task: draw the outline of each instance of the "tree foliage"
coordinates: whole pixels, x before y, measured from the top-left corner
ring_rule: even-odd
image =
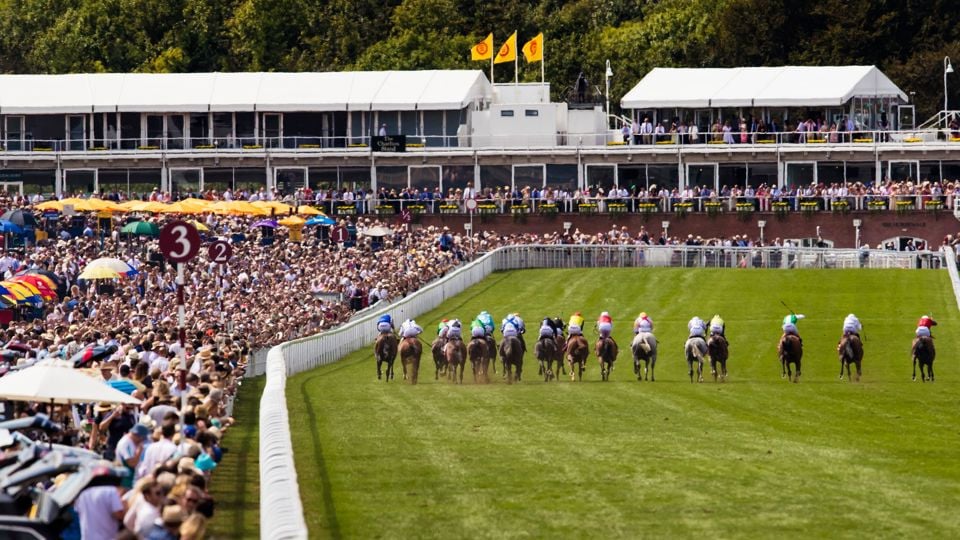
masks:
[[[555,98],[561,98],[581,71],[595,85],[602,87],[606,59],[611,61],[613,103],[654,66],[718,66],[875,64],[907,92],[915,92],[920,116],[931,114],[942,106],[942,62],[945,55],[960,55],[960,12],[952,0],[528,0],[524,1],[410,0],[65,0],[0,0],[0,72],[17,73],[226,71],[326,71],[352,69],[489,69],[487,64],[470,62],[468,48],[493,30],[497,46],[516,29],[520,45],[541,30],[545,35],[546,78],[551,82]],[[540,67],[519,60],[520,80],[539,80]],[[497,65],[496,80],[513,79],[513,65]],[[960,73],[950,99],[960,108]]]

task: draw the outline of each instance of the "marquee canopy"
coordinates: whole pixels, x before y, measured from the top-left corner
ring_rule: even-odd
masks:
[[[162,112],[336,111],[454,110],[463,108],[473,101],[491,99],[493,88],[481,70],[427,70],[421,71],[259,73],[111,74],[24,75],[0,75],[0,114],[82,114],[94,112]]]
[[[704,68],[654,68],[621,99],[621,106],[626,109],[664,108],[765,107],[841,106],[854,97],[898,98],[906,103],[908,97],[882,72],[874,66],[784,66],[780,67]]]

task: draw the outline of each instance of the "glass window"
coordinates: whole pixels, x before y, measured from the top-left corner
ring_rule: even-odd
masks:
[[[377,180],[377,190],[385,189],[388,193],[393,192],[399,192],[407,187],[408,181],[408,172],[406,167],[398,166],[385,166],[376,168]]]
[[[718,181],[720,189],[725,186],[732,187],[733,185],[744,187],[747,180],[747,168],[746,164],[720,164],[718,174],[719,174]]]
[[[687,178],[686,185],[691,188],[696,187],[706,187],[712,189],[716,188],[716,182],[717,166],[712,164],[690,164],[687,168]]]
[[[679,177],[677,165],[647,165],[648,189],[664,189],[671,190],[679,187]]]
[[[192,148],[199,146],[210,144],[209,139],[209,119],[207,113],[194,113],[190,115],[190,142],[189,147]]]
[[[786,186],[793,189],[813,183],[814,179],[814,164],[810,163],[786,163]]]
[[[259,191],[261,188],[265,188],[267,183],[266,170],[263,168],[234,168],[234,177],[235,191],[250,193]]]
[[[500,111],[501,118],[502,117],[513,117],[514,115],[514,111],[509,109],[504,109]]]
[[[767,164],[750,164],[748,168],[748,175],[749,173],[748,184],[755,188],[765,184],[772,187],[778,185],[778,175],[777,166],[774,162]]]
[[[868,184],[872,185],[875,181],[876,177],[876,166],[874,162],[846,162],[846,177],[848,183],[854,183],[859,182],[863,184]]]
[[[133,150],[140,145],[140,113],[120,113],[120,148],[127,150]]]
[[[528,117],[538,117],[539,115],[539,111],[535,109],[526,109],[525,112],[525,116]]]
[[[172,194],[176,198],[197,197],[200,193],[200,189],[201,169],[197,168],[192,168],[188,169],[169,169],[169,180]]]
[[[410,184],[411,187],[419,192],[434,192],[435,188],[440,186],[441,166],[409,166]],[[445,186],[449,171],[444,169],[444,174]]]
[[[399,134],[398,120],[399,122],[399,114],[395,111],[382,111],[378,113],[379,123],[372,131],[374,135],[378,135],[381,126],[385,126],[386,132],[389,135]]]
[[[158,149],[163,147],[163,139],[164,135],[163,126],[164,121],[163,116],[157,115],[148,115],[146,119],[147,123],[146,146]]]
[[[401,111],[401,118],[402,134],[411,137],[418,135],[420,132],[419,119],[417,111]],[[422,141],[412,141],[408,140],[408,142],[414,142],[418,143]]]
[[[298,189],[305,187],[307,179],[306,176],[307,168],[279,168],[275,169],[275,175],[276,187],[283,195],[292,194]]]
[[[426,146],[446,146],[444,143],[443,121],[444,111],[437,111],[429,110],[423,112],[424,133]]]
[[[236,130],[237,144],[241,146],[246,145],[255,145],[255,113],[251,112],[235,112],[236,124]]]
[[[340,181],[340,189],[345,190],[369,192],[371,185],[371,176],[369,167],[339,167]]]
[[[65,129],[64,116],[60,115],[27,115],[26,122],[27,139],[33,139],[35,147],[54,148],[55,142],[56,141],[65,139]]]
[[[817,177],[818,183],[824,184],[828,186],[832,184],[842,185],[844,182],[844,164],[841,162],[817,162]]]
[[[941,180],[940,173],[940,161],[922,161],[919,165],[919,174],[918,178],[920,182],[928,181],[935,182]]]
[[[177,149],[182,149],[184,146],[184,131],[185,127],[184,122],[184,115],[181,115],[169,115],[167,119],[167,142],[168,148]]]
[[[39,194],[46,196],[52,196],[55,192],[55,178],[56,174],[55,170],[23,170],[21,178],[23,185],[23,191],[24,195]]]
[[[548,187],[561,188],[572,193],[578,188],[578,182],[577,165],[573,164],[548,164],[547,169],[546,184]],[[614,167],[590,167],[596,169],[603,169],[608,171],[611,179],[611,186]]]
[[[95,188],[95,180],[96,172],[93,170],[63,170],[64,178],[66,196],[75,195],[86,195],[94,192]]]
[[[154,188],[159,189],[161,185],[161,169],[129,169],[129,191],[139,198],[151,193]]]
[[[338,171],[337,167],[309,167],[309,178],[310,188],[315,191],[321,190],[338,189]]]
[[[464,190],[469,182],[474,184],[474,170],[473,166],[443,166],[443,180],[442,187],[445,191],[451,188],[455,190],[458,189]]]
[[[364,137],[367,135],[369,127],[369,118],[364,122],[366,114],[362,111],[350,111],[350,120],[351,124],[350,129],[350,144],[360,144],[365,142]]]
[[[234,183],[234,168],[204,168],[203,183],[204,190],[212,190],[218,193],[222,193],[228,189],[233,189]]]
[[[100,169],[98,172],[98,182],[100,191],[104,193],[115,193],[128,194],[128,182],[127,184],[128,173],[128,169],[109,169],[111,170]]]
[[[632,192],[641,189],[647,189],[646,165],[626,165],[622,164],[617,166],[618,170],[618,181],[620,186],[625,186]],[[592,186],[593,182],[588,175],[587,183]],[[588,174],[593,167],[591,166],[588,170]]]
[[[233,113],[225,112],[213,113],[214,144],[219,148],[228,148],[232,147],[233,137]]]
[[[285,113],[283,121],[284,148],[308,148],[319,147],[322,143],[323,113]]]
[[[501,188],[511,189],[511,176],[512,174],[511,167],[506,165],[480,165],[480,183],[485,193],[489,190],[492,191]]]
[[[942,164],[943,177],[944,181],[953,182],[960,180],[960,162],[954,161],[953,162],[947,161],[943,161]]]
[[[544,186],[545,179],[544,166],[540,165],[519,165],[514,167],[514,189],[522,189],[527,187],[534,188],[539,188]]]

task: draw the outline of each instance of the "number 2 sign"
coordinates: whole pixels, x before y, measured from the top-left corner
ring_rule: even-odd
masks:
[[[218,240],[209,245],[207,253],[211,261],[215,263],[224,264],[228,262],[232,256],[232,246],[227,242],[222,240]]]
[[[198,231],[194,225],[182,220],[177,220],[168,223],[161,229],[159,239],[161,251],[166,259],[173,263],[181,263],[189,261],[196,256],[200,248],[201,240]]]

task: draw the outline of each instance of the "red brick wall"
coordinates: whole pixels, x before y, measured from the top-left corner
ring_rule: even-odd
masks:
[[[759,220],[765,220],[764,239],[769,242],[776,238],[800,238],[815,237],[819,225],[821,238],[834,241],[835,247],[855,247],[854,219],[862,219],[861,243],[869,243],[872,247],[886,239],[898,236],[922,237],[936,249],[946,235],[960,233],[960,222],[949,212],[944,211],[936,215],[926,212],[916,212],[899,215],[894,212],[871,213],[865,212],[852,212],[845,214],[822,212],[808,216],[794,212],[782,218],[770,213],[753,213],[746,221],[733,213],[711,216],[700,214],[691,214],[681,218],[677,214],[563,215],[552,216],[528,215],[521,221],[509,215],[474,217],[473,221],[475,230],[492,230],[502,234],[526,232],[538,234],[562,232],[564,221],[572,222],[572,230],[578,229],[585,233],[607,232],[613,227],[625,227],[634,236],[643,225],[655,239],[660,234],[662,221],[669,221],[669,235],[684,238],[689,234],[706,238],[739,235],[746,235],[755,240],[760,237]],[[463,232],[463,224],[470,220],[465,216],[430,215],[419,217],[420,226],[446,225],[456,232]]]

